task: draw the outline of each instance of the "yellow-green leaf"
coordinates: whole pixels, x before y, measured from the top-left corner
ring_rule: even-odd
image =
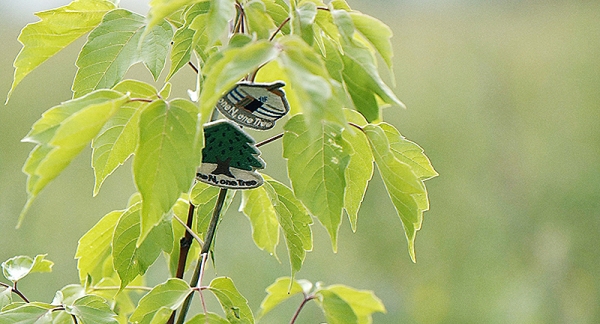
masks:
[[[79,240],[77,250],[75,256],[77,260],[77,266],[81,283],[84,284],[89,274],[92,278],[92,284],[97,282],[101,279],[102,263],[110,253],[114,229],[124,210],[119,210],[108,213],[85,234]]]
[[[267,295],[261,303],[260,308],[259,318],[265,315],[275,307],[286,300],[293,296],[297,294],[303,293],[303,289],[301,285],[296,281],[291,278],[287,277],[278,278],[273,284],[266,288]]]
[[[377,125],[368,125],[363,127],[368,139],[378,168],[392,202],[402,222],[408,242],[409,253],[413,261],[416,261],[414,246],[416,232],[420,229],[423,218],[423,211],[426,209],[422,202],[426,194],[426,189],[421,179],[413,172],[411,167],[397,158],[391,148],[390,143],[383,129]]]
[[[13,282],[19,281],[30,273],[41,272],[51,272],[53,264],[53,262],[45,259],[46,254],[41,254],[33,258],[26,256],[19,256],[13,257],[5,261],[1,265],[5,278]]]
[[[343,129],[342,136],[349,148],[350,159],[347,168],[345,169],[346,189],[344,195],[344,208],[348,215],[353,231],[356,231],[358,213],[369,182],[373,174],[373,156],[370,149],[369,143],[364,133],[358,129],[351,126]],[[366,120],[356,111],[345,109],[346,119],[356,125],[362,125],[366,124]]]
[[[331,291],[327,290],[319,291],[320,296],[319,303],[325,315],[328,324],[359,324],[358,318],[354,312],[351,306],[343,299],[335,293]]]
[[[147,324],[151,323],[156,313],[163,307],[169,308],[170,310],[174,310],[181,306],[187,296],[193,292],[188,283],[180,279],[172,278],[163,283],[158,285],[140,299],[138,306],[131,316],[129,320],[140,324]]]
[[[290,188],[279,182],[265,175],[265,184],[263,185],[276,212],[279,224],[283,231],[286,242],[291,268],[291,275],[292,279],[300,269],[305,258],[306,252],[312,250],[312,232],[310,226],[313,222],[312,218],[306,208],[296,197]]]
[[[386,123],[380,123],[379,125],[384,131],[395,157],[412,167],[412,170],[420,179],[425,180],[438,176],[427,156],[424,153],[423,149],[418,145],[402,136],[396,128],[390,124]]]
[[[220,58],[215,61],[211,61],[212,64],[206,66],[206,77],[203,83],[202,91],[199,98],[203,123],[208,121],[217,101],[227,92],[233,88],[236,83],[260,66],[276,58],[279,53],[272,43],[265,40],[254,42],[242,47],[232,48],[228,48],[222,52]]]
[[[287,160],[289,177],[296,195],[304,204],[319,220],[327,230],[331,238],[334,252],[337,248],[337,236],[342,217],[342,209],[344,205],[344,192],[346,185],[345,172],[349,159],[348,149],[342,137],[342,128],[332,123],[324,121],[320,122],[318,126],[320,130],[318,134],[309,134],[309,127],[303,115],[296,115],[286,123],[283,141],[284,150],[283,155]]]
[[[140,112],[150,103],[142,101],[129,101],[123,105],[112,118],[108,120],[92,143],[92,166],[94,169],[95,180],[94,195],[98,193],[101,186],[104,181],[114,170],[125,162],[135,151],[138,141],[139,126],[138,128]],[[142,99],[157,99],[157,92],[155,88],[148,84],[140,81],[130,80],[125,80],[116,85],[114,90],[124,93],[129,93],[131,98]]]
[[[333,285],[326,288],[326,290],[334,293],[351,307],[358,320],[358,324],[372,324],[372,314],[376,312],[386,313],[385,307],[382,302],[372,291],[364,290],[359,290],[343,285]]]
[[[218,299],[225,313],[227,318],[231,323],[250,324],[254,324],[254,318],[246,299],[241,295],[230,278],[224,277],[219,277],[212,280],[208,288]]]
[[[99,90],[83,97],[68,101],[50,109],[43,114],[41,119],[37,121],[23,141],[37,144],[30,154],[22,170],[28,175],[27,189],[28,199],[19,219],[20,224],[28,208],[40,191],[61,172],[73,159],[98,133],[110,117],[128,100],[127,96],[112,90]]]
[[[142,197],[142,204],[141,233],[137,245],[143,241],[154,226],[160,222],[164,214],[169,211],[183,192],[187,192],[191,187],[200,158],[202,138],[202,128],[198,126],[198,111],[196,106],[190,102],[182,99],[177,99],[170,102],[158,100],[149,105],[140,115],[140,141],[135,154],[133,168],[135,183]]]
[[[26,25],[17,39],[24,45],[14,61],[15,70],[13,84],[7,97],[7,101],[16,87],[24,77],[48,59],[98,25],[105,13],[116,6],[111,2],[104,0],[75,0],[69,4],[55,9],[37,13],[35,14],[42,20]]]
[[[266,251],[276,257],[275,249],[279,242],[279,224],[277,218],[277,214],[273,205],[267,193],[265,188],[262,186],[257,188],[248,190],[243,190],[242,199],[240,209],[250,220],[252,227],[252,236],[256,245],[261,249]]]
[[[124,9],[116,9],[106,14],[100,24],[90,34],[86,43],[79,54],[76,64],[78,68],[72,88],[74,92],[74,98],[79,97],[96,89],[111,88],[121,81],[128,69],[134,64],[141,61],[145,63],[156,77],[162,68],[167,54],[167,47],[171,37],[170,25],[165,21],[147,30],[144,17]],[[145,40],[140,39],[145,32]],[[144,42],[152,42],[151,47]]]
[[[336,86],[337,82],[330,77],[321,56],[311,47],[306,44],[303,40],[296,36],[285,36],[278,39],[278,43],[282,50],[278,60],[283,70],[290,82],[288,85],[289,89],[297,98],[300,105],[300,111],[304,113],[311,129],[316,133],[320,129],[319,122],[323,120],[328,120],[343,126],[344,121],[341,103],[337,99]]]

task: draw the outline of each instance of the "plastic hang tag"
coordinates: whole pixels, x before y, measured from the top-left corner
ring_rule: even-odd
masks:
[[[225,117],[243,126],[259,130],[267,130],[273,128],[276,121],[288,113],[290,109],[284,92],[281,88],[286,85],[281,80],[273,83],[258,83],[240,82],[231,90],[217,102],[216,107]]]
[[[227,120],[219,120],[205,125],[204,130],[205,146],[202,151],[202,162],[196,173],[196,179],[200,181],[217,187],[233,189],[247,189],[259,187],[263,184],[263,178],[256,170],[265,168],[265,162],[259,157],[260,151],[256,148],[254,139],[247,134],[237,125]]]

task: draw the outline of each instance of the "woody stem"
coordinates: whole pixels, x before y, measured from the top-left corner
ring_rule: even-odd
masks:
[[[205,261],[209,252],[216,233],[216,229],[228,190],[222,187],[219,192],[218,198],[214,208],[213,213],[200,254],[200,258],[189,285],[193,288],[199,286],[201,275],[204,271]],[[177,321],[177,324],[182,324],[185,322],[185,318],[189,310],[193,294],[189,294],[185,300],[181,308],[181,312]]]

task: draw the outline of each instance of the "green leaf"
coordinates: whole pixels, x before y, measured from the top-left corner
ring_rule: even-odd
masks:
[[[121,81],[130,66],[143,60],[154,75],[159,73],[162,68],[160,61],[164,61],[167,54],[164,43],[170,41],[170,25],[164,21],[160,24],[146,31],[147,37],[142,42],[141,37],[145,30],[144,17],[124,9],[116,9],[106,14],[100,24],[90,34],[78,57],[76,64],[78,68],[72,88],[74,92],[74,97],[79,97],[97,89],[111,88]],[[156,42],[150,45],[145,41]]]
[[[336,10],[332,12],[334,20],[342,37],[342,48],[344,52],[343,58],[344,66],[343,77],[349,93],[354,103],[355,108],[363,114],[369,122],[379,119],[380,115],[379,106],[375,98],[375,94],[382,99],[385,103],[398,105],[403,107],[403,105],[388,86],[384,83],[379,74],[373,54],[366,46],[354,39],[355,28],[351,18],[348,12],[341,10]]]
[[[401,161],[409,165],[416,176],[423,180],[426,180],[438,176],[438,174],[434,169],[429,160],[420,146],[401,135],[395,127],[387,123],[380,123],[379,125],[384,131],[395,157]]]
[[[314,126],[313,130],[317,132],[320,127],[318,124],[321,120],[328,120],[337,123],[341,126],[344,125],[343,113],[341,109],[341,104],[335,101],[335,89],[331,82],[334,82],[328,74],[327,70],[321,56],[317,53],[300,38],[293,36],[285,36],[278,39],[279,47],[282,47],[282,52],[279,56],[279,61],[283,69],[290,81],[288,85],[298,98],[298,102],[301,106],[301,110],[305,115],[310,126]]]
[[[188,283],[180,279],[172,278],[163,283],[158,285],[151,290],[148,294],[144,295],[139,302],[138,306],[131,316],[129,321],[143,324],[150,323],[152,320],[156,312],[162,307],[166,307],[172,310],[174,310],[181,306],[186,297],[193,292]]]
[[[83,285],[89,274],[92,278],[92,283],[97,282],[100,278],[100,274],[102,270],[102,262],[110,253],[114,229],[119,219],[124,212],[123,210],[120,210],[111,212],[106,215],[84,235],[79,240],[75,258],[78,259],[77,265],[80,281]]]
[[[408,242],[409,253],[414,263],[415,259],[414,244],[416,232],[420,229],[422,223],[424,207],[419,205],[419,201],[426,195],[426,190],[421,179],[414,173],[409,165],[396,158],[384,131],[379,125],[366,125],[364,129],[372,149],[376,164],[384,181],[385,186],[396,210],[402,222]]]
[[[51,272],[53,264],[53,262],[45,259],[46,254],[36,255],[35,259],[28,256],[16,256],[7,260],[1,264],[5,278],[13,282],[17,282],[26,276],[30,273],[41,272]]]
[[[92,166],[94,169],[95,179],[94,196],[98,193],[101,186],[106,178],[111,174],[131,156],[134,152],[138,142],[139,125],[139,117],[141,112],[148,104],[147,102],[137,101],[129,101],[120,107],[116,114],[108,120],[92,143]],[[143,99],[157,99],[157,92],[154,87],[144,82],[132,80],[125,80],[115,86],[114,90],[124,93],[129,93],[130,98]]]
[[[80,298],[75,301],[72,306],[66,307],[67,313],[74,315],[84,324],[90,323],[91,324],[105,324],[113,323],[117,324],[116,316],[109,307],[104,299],[98,296],[88,295]]]
[[[200,0],[152,0],[149,2],[150,8],[148,15],[148,27],[151,28],[155,26],[165,18],[176,12],[181,9],[181,8],[202,1]]]
[[[254,318],[252,312],[247,303],[247,301],[238,291],[230,278],[224,277],[219,277],[212,280],[208,288],[218,299],[230,323],[241,323],[245,324],[247,323],[254,324]]]
[[[392,45],[390,40],[393,34],[391,28],[379,20],[373,17],[356,11],[351,11],[349,14],[356,30],[362,34],[376,50],[379,53],[390,70],[392,70],[392,62],[393,54]]]
[[[197,233],[201,235],[206,234],[207,228],[215,206],[220,189],[202,182],[197,181],[194,185],[191,192],[190,198],[192,202],[196,207],[196,219],[197,223],[196,229]]]
[[[236,83],[260,66],[276,58],[279,53],[273,44],[263,39],[249,44],[240,48],[227,48],[221,53],[222,57],[215,62],[206,66],[206,74],[199,100],[201,104],[201,113],[203,122],[208,121],[217,101],[228,91],[232,89]]]
[[[342,138],[342,128],[334,124],[323,121],[320,125],[320,133],[314,136],[310,134],[303,115],[297,115],[288,121],[284,127],[285,131],[283,141],[284,150],[283,155],[287,160],[288,168],[288,174],[296,195],[319,220],[328,231],[332,241],[333,250],[337,251],[337,235],[342,216],[342,209],[344,205],[344,191],[346,186],[345,173],[349,158],[345,142]]]
[[[261,303],[260,308],[259,318],[266,314],[278,305],[293,296],[297,294],[303,293],[303,289],[301,285],[297,282],[291,278],[287,277],[283,277],[277,279],[273,284],[266,288],[267,295]]]
[[[312,46],[314,42],[314,34],[313,27],[317,13],[317,7],[315,3],[307,1],[300,4],[293,13],[292,18],[293,34],[300,36],[307,44]]]
[[[1,310],[6,306],[12,303],[12,289],[9,287],[0,286],[0,310]]]
[[[164,221],[152,228],[146,239],[142,241],[139,247],[136,246],[140,235],[140,219],[142,204],[139,203],[132,206],[126,211],[122,215],[114,231],[112,245],[113,264],[121,280],[120,290],[124,288],[138,275],[143,275],[159,256],[161,251],[170,252],[173,246],[173,236],[169,221]]]
[[[49,311],[55,307],[49,304],[34,302],[20,305],[16,307],[0,312],[0,323],[5,324],[11,324],[15,323],[24,324],[35,324],[50,323],[51,315]]]
[[[39,192],[65,168],[97,134],[110,117],[127,101],[128,97],[112,90],[100,90],[80,98],[68,101],[52,108],[45,112],[39,120],[32,126],[32,130],[22,141],[39,144],[32,150],[22,170],[28,175],[27,189],[28,200],[19,218],[20,224],[28,208]]]
[[[319,303],[322,309],[329,324],[359,324],[358,319],[351,306],[339,296],[335,293],[331,291],[327,290],[322,290],[318,292],[321,296],[320,303]]]
[[[210,8],[208,14],[207,26],[208,46],[214,45],[221,36],[225,34],[228,29],[229,21],[233,19],[236,13],[235,4],[235,0],[212,0],[210,3]]]
[[[171,25],[165,22],[162,22],[154,27],[146,30],[143,35],[139,49],[140,59],[152,74],[155,81],[157,80],[165,65],[167,56],[169,51],[170,43],[173,37],[173,31]]]
[[[137,148],[133,164],[133,170],[136,185],[142,197],[141,233],[138,245],[143,241],[154,225],[158,224],[165,213],[169,211],[183,192],[187,192],[191,186],[200,160],[202,137],[202,128],[198,126],[198,111],[196,106],[190,102],[182,99],[177,99],[168,103],[162,100],[157,100],[144,109],[140,117],[140,142]]]
[[[252,0],[245,4],[244,8],[246,16],[248,22],[249,32],[251,35],[255,32],[259,39],[269,39],[271,35],[271,31],[277,29],[271,17],[267,12],[267,8],[262,0]]]
[[[283,231],[288,251],[291,267],[291,275],[292,279],[300,269],[305,258],[306,252],[312,250],[312,232],[310,226],[313,221],[308,211],[301,202],[297,199],[292,190],[281,183],[265,175],[265,182],[264,186],[273,206],[277,214],[279,224]]]
[[[342,285],[334,285],[327,287],[327,291],[335,293],[340,298],[346,302],[352,309],[358,320],[358,324],[372,324],[372,313],[377,312],[386,313],[385,307],[380,299],[376,297],[372,291],[364,290],[359,290]]]
[[[48,59],[99,24],[105,13],[116,6],[109,1],[100,0],[98,1],[76,0],[67,5],[54,9],[37,13],[36,14],[41,20],[35,23],[31,23],[24,27],[18,38],[23,47],[17,56],[14,63],[15,70],[13,83],[7,98],[7,102],[16,87],[24,77]]]
[[[274,22],[277,26],[281,26],[285,20],[289,18],[289,5],[283,0],[264,0],[264,5],[265,3],[267,13],[270,15]],[[281,29],[281,34],[290,34],[290,29],[289,24],[286,23]]]
[[[265,189],[262,186],[255,189],[245,190],[242,191],[242,201],[239,209],[249,218],[252,226],[252,236],[256,245],[262,250],[266,251],[277,258],[275,249],[279,242],[279,225],[275,209]]]
[[[210,222],[220,189],[216,187],[198,181],[194,185],[191,192],[190,198],[192,202],[196,207],[196,225],[192,228],[196,228],[198,234],[202,235],[206,233]],[[236,190],[228,190],[221,212],[222,216],[226,213],[235,195]]]
[[[199,314],[186,321],[186,324],[230,324],[230,322],[216,314],[212,313],[209,313],[205,314]]]
[[[78,284],[71,284],[64,287],[60,290],[56,292],[54,299],[52,301],[52,305],[71,305],[79,298],[85,296],[85,291],[84,287]]]
[[[171,60],[171,65],[169,73],[166,80],[170,80],[172,76],[190,61],[193,46],[193,42],[194,30],[190,29],[186,26],[183,26],[175,32],[175,34],[173,37],[173,45],[170,58]]]
[[[347,144],[350,150],[350,159],[347,167],[345,171],[346,188],[344,196],[344,207],[348,215],[353,231],[356,231],[358,213],[366,191],[368,184],[372,177],[374,168],[373,163],[373,157],[368,140],[362,131],[352,127],[348,127],[343,130],[342,137]],[[366,124],[366,120],[356,111],[345,109],[346,117],[348,121],[360,126]]]

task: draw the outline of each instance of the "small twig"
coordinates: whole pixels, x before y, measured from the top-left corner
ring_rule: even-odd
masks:
[[[208,313],[205,301],[204,296],[202,292],[203,288],[202,288],[198,286],[198,292],[200,296],[202,306],[204,314],[206,315]],[[199,283],[201,283],[204,275],[204,272],[208,254],[202,254],[202,258],[201,262],[203,263],[202,270],[201,268]]]
[[[201,247],[203,244],[203,242],[201,238],[184,222],[178,216],[174,215],[172,216],[185,228],[186,232],[187,233],[193,237],[200,245]],[[191,204],[190,202],[190,206],[194,206]]]
[[[154,101],[155,100],[143,98],[132,98],[127,101],[129,102],[145,102],[150,103]]]
[[[121,288],[118,286],[99,286],[101,287],[95,286],[90,287],[91,290],[118,290]],[[151,287],[141,286],[128,286],[123,288],[125,290],[134,290],[151,291],[152,289]]]
[[[190,287],[194,288],[199,286],[202,275],[204,271],[206,260],[216,233],[216,229],[225,200],[228,189],[222,188],[219,193],[207,231],[203,246],[200,254],[202,257],[195,270],[190,282]],[[177,320],[177,324],[182,324],[185,322],[185,318],[189,310],[193,294],[189,294],[185,299],[181,307],[181,312]]]
[[[196,74],[199,74],[199,69],[190,61],[188,61],[188,65],[194,70]]]
[[[257,148],[270,143],[283,137],[284,133],[281,133],[272,137],[262,141],[254,145],[257,147]]]
[[[363,127],[360,126],[354,123],[350,122],[348,122],[349,125],[354,127],[362,131],[363,133],[364,131]]]
[[[281,30],[285,25],[286,24],[290,21],[290,19],[292,18],[288,17],[282,21],[282,22],[271,36],[269,39],[269,41],[272,41],[275,37]]]
[[[314,295],[308,295],[304,294],[305,298],[304,299],[295,312],[290,322],[290,324],[294,324],[303,308],[309,301],[316,298],[316,296]]]
[[[318,7],[315,9],[320,10],[329,11],[331,10],[327,7],[324,7],[320,6],[322,7]]]
[[[29,303],[31,303],[30,302],[23,293],[18,290],[17,286],[17,282],[14,282],[13,288],[9,286],[10,290],[19,296],[24,302]]]

